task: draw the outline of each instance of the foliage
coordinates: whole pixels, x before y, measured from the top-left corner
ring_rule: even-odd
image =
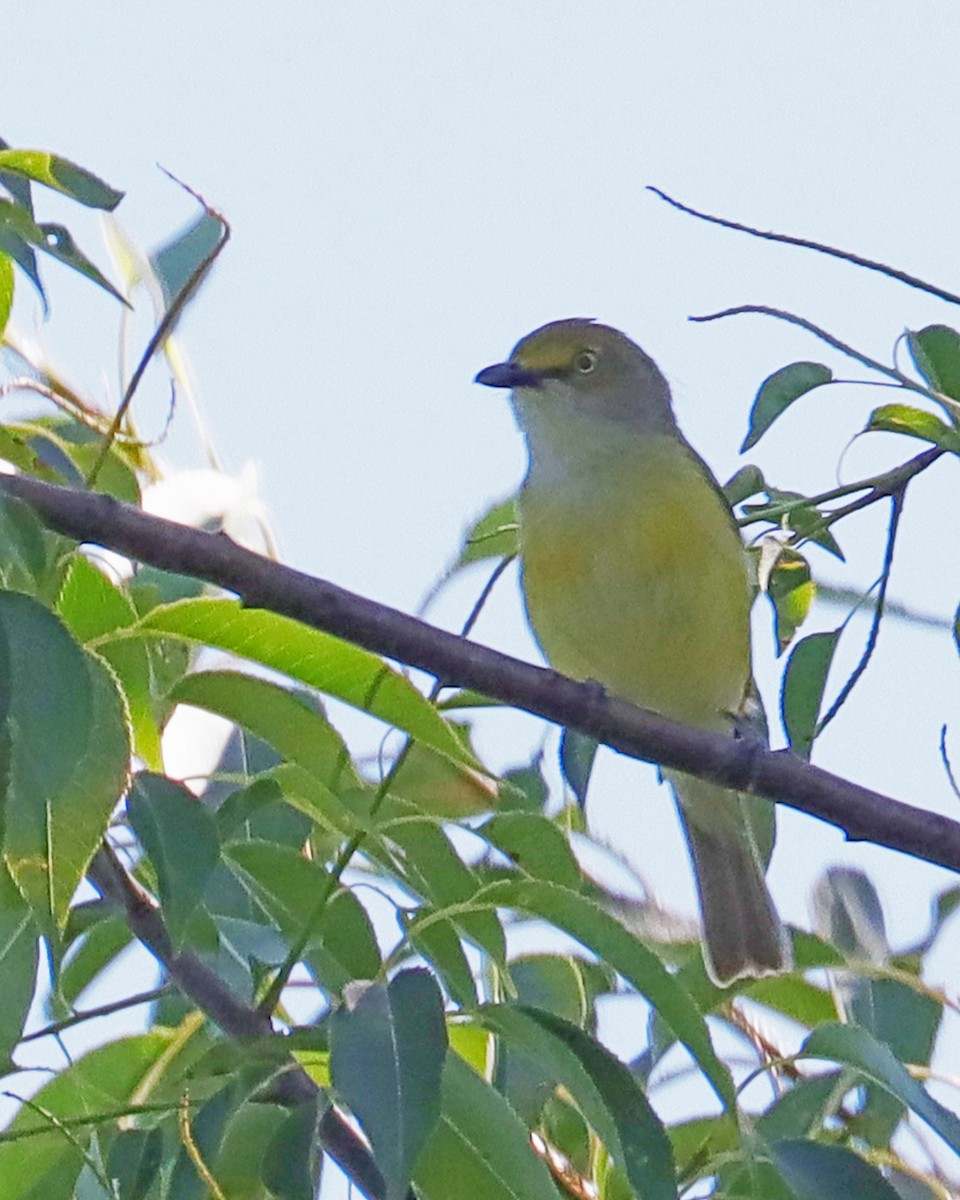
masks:
[[[945,892],[923,944],[895,955],[870,880],[849,870],[826,873],[817,890],[816,934],[795,933],[795,972],[719,990],[707,978],[695,939],[656,937],[648,905],[625,901],[585,874],[573,852],[596,746],[569,734],[561,757],[570,795],[551,796],[536,762],[500,779],[476,756],[461,718],[482,701],[473,695],[428,699],[402,673],[355,646],[158,571],[106,570],[96,555],[43,528],[31,509],[0,494],[0,676],[4,847],[0,881],[0,952],[6,985],[0,1020],[7,1095],[24,1099],[0,1141],[0,1197],[313,1197],[325,1135],[322,1101],[284,1110],[272,1089],[289,1050],[327,1097],[351,1111],[367,1137],[389,1197],[549,1200],[559,1194],[665,1200],[680,1193],[781,1198],[941,1196],[945,1185],[902,1134],[927,1129],[960,1154],[960,1121],[924,1087],[947,999],[923,980],[926,959],[960,892]],[[234,1043],[184,995],[159,995],[144,1035],[110,1041],[57,1071],[27,1102],[17,1077],[43,947],[52,981],[45,997],[48,1039],[84,1020],[83,991],[116,967],[132,936],[114,906],[79,885],[105,838],[123,851],[138,886],[157,899],[174,954],[189,955],[245,1004],[266,1003],[281,1034]],[[809,497],[773,487],[752,467],[729,485],[745,526],[760,525],[758,580],[773,602],[786,661],[781,713],[791,747],[808,756],[825,721],[823,698],[839,630],[796,638],[816,589],[801,547],[812,540],[839,554],[837,523],[864,504],[902,496],[928,456],[881,476]],[[91,486],[133,503],[160,468],[134,436],[42,372],[60,414],[0,426],[0,456],[19,471],[72,487]],[[43,295],[36,252],[52,254],[119,296],[63,230],[35,222],[31,184],[54,188],[82,204],[113,209],[121,195],[63,158],[0,147],[0,332],[10,316],[16,267]],[[939,325],[908,336],[917,376],[894,375],[899,386],[946,418],[910,402],[879,406],[866,428],[920,439],[938,453],[958,452],[960,336]],[[165,774],[161,736],[176,706],[188,704],[232,721],[240,769],[226,758],[199,796]],[[151,259],[170,311],[195,281],[216,244],[209,215]],[[410,740],[378,776],[345,741],[323,706],[328,697],[347,703]],[[747,446],[806,393],[835,379],[830,368],[805,361],[779,370],[758,391]],[[466,537],[451,574],[515,550],[515,515],[509,502],[492,509]],[[647,1018],[627,1063],[597,1039],[599,1014],[611,995],[643,998]],[[580,947],[573,953],[509,954],[508,932],[531,919],[563,932]],[[684,1117],[665,1119],[660,1089],[677,1068],[700,1078]],[[284,1009],[294,968],[318,1015],[299,1030]],[[395,908],[397,929],[378,928],[367,901],[375,895]],[[721,1047],[725,1030],[751,1059],[746,1073]],[[897,527],[893,520],[876,611],[879,622]],[[128,253],[127,285],[142,281],[152,268]],[[230,654],[210,667],[204,647]]]

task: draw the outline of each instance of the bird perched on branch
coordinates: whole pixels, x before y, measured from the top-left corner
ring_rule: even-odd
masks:
[[[654,362],[622,332],[590,320],[574,319],[551,322],[520,340],[509,359],[479,372],[477,383],[511,389],[513,406],[529,452],[529,468],[518,500],[523,587],[529,622],[548,661],[563,674],[600,683],[607,691],[681,722],[715,731],[732,730],[751,687],[749,610],[752,595],[745,552],[728,504],[710,470],[682,436],[674,417],[668,383]],[[746,797],[682,773],[666,774],[674,791],[696,875],[708,971],[718,984],[784,970],[789,952],[768,888]]]

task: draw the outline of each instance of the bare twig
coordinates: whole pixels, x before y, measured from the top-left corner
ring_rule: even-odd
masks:
[[[960,305],[960,296],[886,264],[809,239],[763,230],[696,210],[671,197],[655,186],[648,186],[648,190],[678,210],[707,222],[763,239],[796,246],[834,257],[880,274],[914,288],[925,292],[949,303]]]
[[[181,186],[201,204],[207,214],[221,223],[221,235],[217,243],[195,268],[169,306],[160,321],[145,350],[129,382],[86,480],[88,487],[93,485],[116,437],[139,384],[149,364],[163,343],[171,334],[186,306],[226,245],[231,235],[231,227],[225,217],[206,203],[198,193],[165,170],[167,175]]]
[[[876,647],[885,605],[886,593],[891,570],[897,533],[902,512],[905,489],[905,485],[891,496],[891,509],[884,558],[871,627],[862,656],[826,714],[818,724],[815,735],[817,738],[835,717],[864,673]]]

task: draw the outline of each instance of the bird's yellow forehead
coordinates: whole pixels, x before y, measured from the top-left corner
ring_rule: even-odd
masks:
[[[552,332],[540,333],[523,341],[517,346],[513,356],[515,361],[524,368],[536,372],[548,373],[567,370],[572,364],[576,354],[591,346],[591,341],[585,332]]]

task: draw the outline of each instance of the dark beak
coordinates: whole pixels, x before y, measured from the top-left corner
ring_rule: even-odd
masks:
[[[538,387],[542,381],[538,373],[524,368],[517,363],[508,361],[489,366],[480,371],[475,378],[475,382],[486,386],[502,388]]]

